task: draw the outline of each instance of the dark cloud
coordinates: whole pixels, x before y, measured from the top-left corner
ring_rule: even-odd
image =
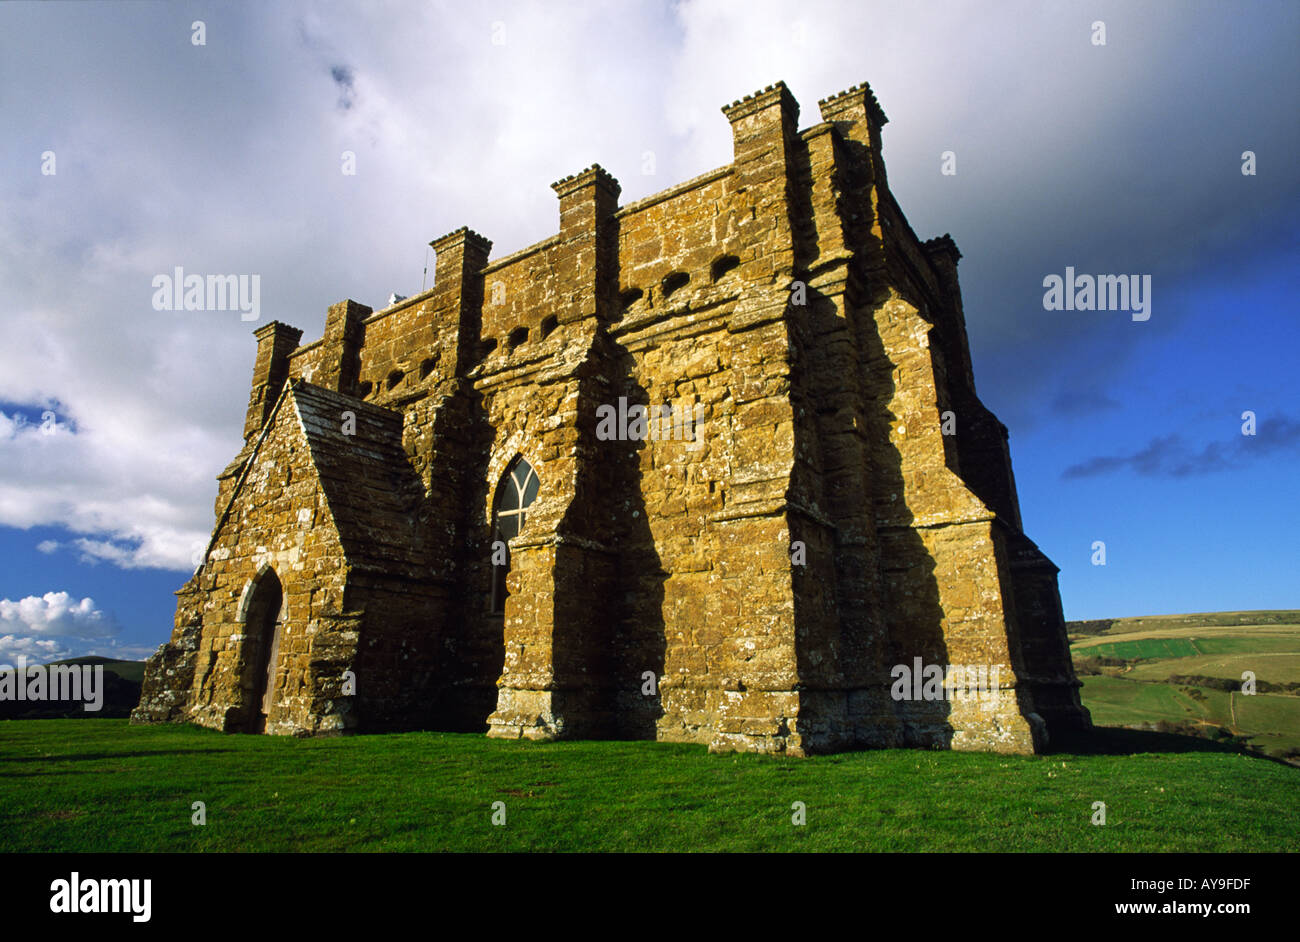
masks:
[[[351,109],[355,103],[356,95],[353,70],[349,67],[340,65],[330,66],[330,74],[339,91],[339,97],[337,105],[340,110],[347,111]]]
[[[1209,442],[1198,451],[1193,449],[1177,434],[1157,437],[1141,449],[1129,455],[1113,456],[1098,456],[1068,467],[1062,474],[1062,479],[1077,479],[1126,470],[1149,477],[1161,476],[1178,478],[1217,472],[1239,470],[1250,462],[1300,445],[1300,423],[1285,417],[1258,419],[1255,435],[1240,435],[1234,440]]]
[[[1064,416],[1076,416],[1096,413],[1119,407],[1119,403],[1109,396],[1095,389],[1088,390],[1064,390],[1051,402],[1051,408],[1054,413]]]
[[[1253,443],[1250,447],[1257,449],[1262,455],[1284,450],[1300,443],[1300,422],[1294,421],[1286,417],[1272,418],[1265,417],[1258,421],[1257,436],[1248,440]]]

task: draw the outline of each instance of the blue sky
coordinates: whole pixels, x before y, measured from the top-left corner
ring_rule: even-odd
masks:
[[[1026,530],[1058,564],[1067,619],[1226,609],[1297,607],[1300,316],[1300,56],[1300,7],[1292,3],[626,3],[150,4],[0,4],[0,201],[0,283],[5,293],[0,352],[0,661],[93,652],[141,657],[168,637],[178,589],[211,525],[216,475],[238,449],[255,344],[239,313],[153,311],[151,278],[181,265],[191,272],[259,274],[262,322],[279,318],[319,337],[327,304],[349,296],[379,308],[389,294],[420,291],[427,241],[466,224],[494,240],[496,258],[553,233],[558,219],[551,182],[598,161],[620,179],[627,202],[731,161],[731,132],[719,106],[782,78],[802,103],[801,126],[818,122],[816,100],[866,79],[891,119],[883,134],[890,185],[918,235],[956,238],[978,392],[1008,426]],[[1069,266],[1082,273],[1151,275],[1152,319],[1138,323],[1122,312],[1045,311],[1042,279]],[[1258,435],[1240,434],[1245,410],[1257,414]],[[357,175],[340,174],[342,151],[356,154]],[[956,153],[957,174],[940,174],[942,152]],[[1095,540],[1106,542],[1107,566],[1091,565]],[[1256,153],[1257,175],[1239,172],[1245,150]],[[205,22],[206,46],[191,43],[193,21]],[[1106,46],[1091,43],[1097,20],[1106,23]],[[45,152],[55,152],[57,173],[40,173]]]

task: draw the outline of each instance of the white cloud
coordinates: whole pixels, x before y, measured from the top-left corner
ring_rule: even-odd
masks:
[[[75,656],[79,657],[95,655],[113,659],[126,660],[145,660],[157,651],[158,645],[123,644],[111,639],[105,642],[90,643],[79,646]]]
[[[187,565],[192,569],[198,565],[193,555],[207,545],[202,536],[187,543],[185,535],[169,530],[141,536],[137,545],[124,545],[107,540],[79,538],[70,543],[79,549],[81,561],[93,564],[100,561],[106,561],[125,569],[162,568],[177,568],[181,565]]]
[[[113,639],[93,641],[81,641],[74,639],[39,639],[25,636],[3,635],[0,639],[0,668],[16,666],[19,657],[25,658],[25,663],[32,665],[71,658],[94,655],[121,660],[144,660],[156,652],[156,646],[121,644]]]
[[[39,663],[92,654],[123,659],[142,659],[153,653],[154,648],[132,644],[121,644],[115,636],[120,633],[120,626],[113,616],[98,609],[90,597],[78,599],[60,590],[16,600],[0,599],[0,664],[14,664],[20,655],[30,663]]]
[[[63,659],[72,656],[71,650],[58,640],[4,635],[0,637],[0,667],[16,665],[19,657],[24,657],[28,663],[34,664]]]
[[[0,598],[0,630],[11,634],[39,636],[43,638],[87,638],[104,637],[117,633],[118,626],[112,617],[95,608],[93,600],[88,597],[77,600],[65,592],[46,592],[43,596],[29,596],[16,601]]]
[[[63,546],[76,546],[85,558],[104,559],[127,568],[155,567],[185,570],[192,568],[193,546],[206,538],[216,474],[236,449],[201,428],[184,428],[184,416],[126,419],[114,413],[111,404],[116,399],[124,413],[144,411],[109,384],[97,399],[88,384],[73,377],[64,388],[78,426],[75,434],[63,422],[47,435],[35,424],[18,425],[0,412],[0,523],[18,527],[60,524],[77,533],[110,537],[106,539],[85,538],[63,543],[46,539],[37,548],[48,555]],[[168,446],[179,441],[190,446],[179,450]]]

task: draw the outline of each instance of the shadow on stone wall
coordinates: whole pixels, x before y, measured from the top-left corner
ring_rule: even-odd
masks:
[[[437,660],[436,701],[431,729],[455,732],[487,732],[487,719],[497,706],[497,682],[504,666],[504,616],[490,612],[493,571],[491,564],[491,526],[488,520],[489,489],[488,468],[496,434],[488,422],[482,395],[467,382],[460,391],[464,442],[438,442],[439,450],[447,449],[448,459],[441,466],[457,469],[452,491],[459,494],[459,512],[453,518],[448,558],[456,563],[446,574],[450,582],[450,600]]]
[[[816,510],[834,525],[829,528],[795,513],[790,530],[806,534],[807,564],[794,568],[798,669],[803,695],[799,722],[805,749],[812,752],[901,745],[902,738],[894,705],[890,699],[889,653],[872,495],[877,483],[868,470],[868,446],[857,427],[862,402],[857,349],[834,299],[810,287],[805,308],[791,308],[791,338],[797,352],[792,359],[792,403],[805,420],[795,424],[797,462],[790,492],[791,500]],[[833,650],[833,662],[823,655]]]
[[[862,321],[854,326],[867,392],[865,417],[872,496],[876,509],[885,624],[888,634],[889,666],[904,665],[911,670],[917,657],[925,665],[950,663],[943,631],[944,614],[935,573],[935,562],[914,527],[915,516],[906,503],[902,455],[891,434],[894,417],[889,407],[896,390],[892,363],[871,313],[876,304],[868,303],[852,306]],[[893,701],[905,745],[935,748],[950,748],[954,731],[948,719],[952,708],[947,700],[901,699]]]
[[[650,442],[598,442],[612,460],[611,485],[619,499],[615,501],[613,544],[618,550],[614,587],[617,603],[614,622],[613,734],[623,739],[656,739],[659,719],[664,715],[659,684],[665,670],[667,641],[663,609],[667,573],[663,568],[649,523],[641,455]],[[651,403],[648,392],[632,376],[633,357],[622,347],[615,344],[614,361],[620,364],[621,384],[619,394],[627,397],[628,405],[638,404],[649,408],[663,403]],[[653,685],[647,685],[646,673],[653,674]]]

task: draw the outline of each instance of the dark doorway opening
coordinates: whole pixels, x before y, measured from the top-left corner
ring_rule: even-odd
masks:
[[[275,696],[275,680],[283,621],[281,617],[283,606],[282,586],[274,570],[268,569],[258,578],[249,603],[245,623],[246,644],[251,645],[249,663],[252,670],[252,688],[249,706],[248,732],[263,733]]]

